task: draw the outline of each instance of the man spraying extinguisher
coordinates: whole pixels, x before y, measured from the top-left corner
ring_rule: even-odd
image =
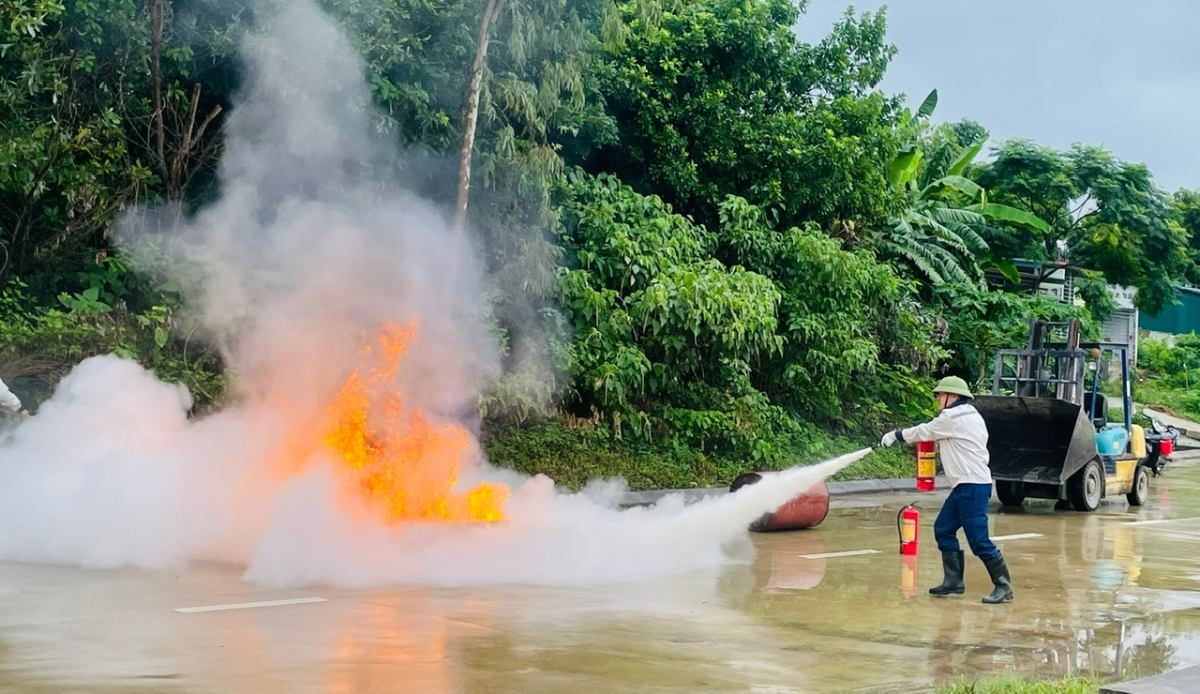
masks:
[[[969,402],[973,397],[965,381],[957,377],[946,377],[934,387],[939,413],[931,422],[886,433],[881,442],[884,447],[900,442],[936,441],[944,468],[952,484],[952,490],[935,521],[934,534],[943,559],[944,579],[942,584],[930,589],[930,595],[941,596],[964,594],[964,555],[956,534],[961,527],[973,553],[982,560],[994,584],[994,590],[981,602],[995,604],[1012,600],[1014,596],[1008,569],[999,550],[988,536],[988,508],[992,491],[992,480],[989,467],[988,432],[983,418]]]

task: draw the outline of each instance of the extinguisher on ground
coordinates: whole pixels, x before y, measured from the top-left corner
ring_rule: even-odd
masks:
[[[936,456],[935,441],[918,441],[917,446],[917,491],[935,491],[936,464]]]
[[[909,504],[901,509],[897,517],[897,525],[900,538],[900,555],[912,556],[917,554],[919,534],[919,524],[920,514],[915,504]]]

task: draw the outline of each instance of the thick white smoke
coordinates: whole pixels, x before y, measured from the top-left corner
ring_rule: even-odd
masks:
[[[403,161],[391,144],[376,136],[361,65],[348,40],[310,2],[286,2],[245,47],[246,83],[227,124],[218,200],[179,226],[162,223],[150,212],[128,220],[121,232],[134,251],[150,244],[203,269],[202,279],[187,285],[188,303],[239,376],[239,406],[196,422],[187,419],[190,397],[182,387],[162,383],[137,365],[114,357],[91,358],[73,371],[35,417],[22,425],[0,452],[0,558],[93,566],[179,567],[192,560],[214,559],[246,566],[248,580],[275,585],[327,583],[354,587],[396,583],[452,585],[499,582],[564,583],[640,580],[723,562],[722,543],[745,534],[746,523],[867,453],[860,451],[829,463],[772,477],[733,495],[689,506],[672,497],[653,508],[619,511],[597,494],[560,495],[546,477],[527,479],[480,467],[466,477],[515,482],[508,520],[497,524],[388,526],[369,510],[348,505],[344,466],[318,445],[297,445],[297,434],[313,432],[379,321],[415,322],[419,332],[401,368],[405,404],[448,419],[463,411],[496,368],[496,353],[479,318],[480,272],[469,247],[431,206],[389,183],[389,173]]]

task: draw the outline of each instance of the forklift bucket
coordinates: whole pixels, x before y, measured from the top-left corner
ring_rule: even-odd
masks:
[[[1054,485],[1064,484],[1071,476],[1096,456],[1095,429],[1082,407],[1067,401],[1049,397],[978,396],[972,403],[983,417],[988,429],[990,466],[994,479]]]

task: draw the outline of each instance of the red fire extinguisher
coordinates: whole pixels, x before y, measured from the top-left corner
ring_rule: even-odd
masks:
[[[915,504],[909,504],[900,510],[897,519],[897,525],[900,538],[900,555],[912,556],[917,554],[919,531],[919,511]]]
[[[935,441],[919,441],[917,445],[917,491],[935,491],[936,457]]]

